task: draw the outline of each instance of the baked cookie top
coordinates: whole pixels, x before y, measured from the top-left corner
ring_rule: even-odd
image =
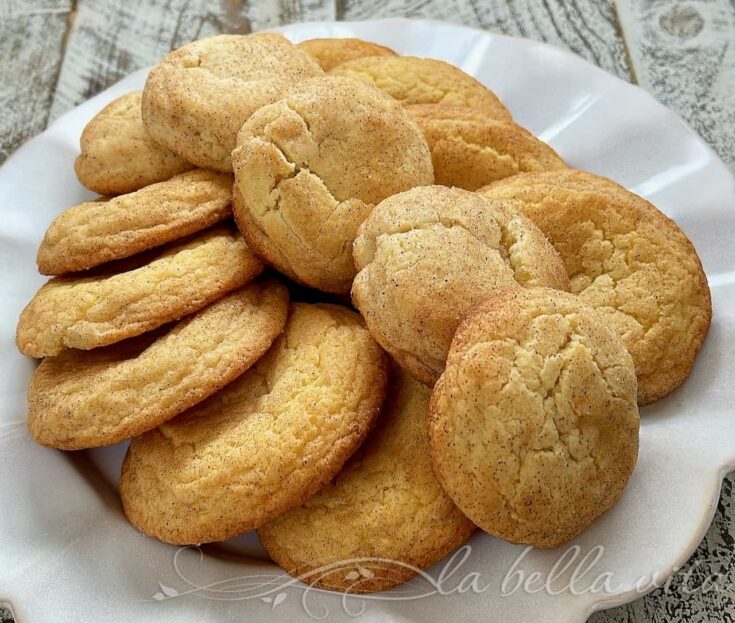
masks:
[[[582,171],[569,169],[563,171],[521,174],[493,184],[482,190],[487,196],[512,202],[542,230],[562,257],[571,282],[571,291],[597,310],[622,338],[636,365],[639,404],[647,404],[671,392],[687,378],[709,327],[712,311],[708,284],[695,248],[679,227],[650,203],[606,178]]]
[[[265,267],[251,252],[237,231],[233,227],[219,226],[158,251],[150,256],[144,254],[92,273],[53,278],[42,287],[21,313],[16,334],[16,343],[22,353],[36,357],[56,355],[69,347],[86,350],[111,344],[140,334],[180,318],[201,308],[258,276]]]
[[[431,151],[436,183],[445,186],[455,186],[469,190],[475,190],[494,181],[525,171],[542,171],[566,168],[564,162],[554,150],[520,126],[510,121],[497,120],[478,110],[441,104],[419,104],[406,107],[421,128]]]
[[[342,64],[331,70],[329,74],[354,78],[371,83],[406,105],[415,104],[442,104],[470,108],[480,111],[489,116],[499,120],[512,121],[511,114],[493,92],[478,81],[458,68],[441,60],[408,56],[373,56],[353,60]]]
[[[395,52],[389,48],[375,43],[355,38],[315,38],[298,43],[298,47],[305,51],[318,61],[323,70],[328,71],[340,64],[358,58],[369,56],[396,56]]]
[[[58,356],[46,358],[35,370],[29,390],[29,428],[37,443],[68,450],[110,445],[141,434],[209,396],[244,372],[266,351],[285,326],[288,308],[288,290],[281,284],[271,279],[256,282],[228,295],[175,325],[170,330],[154,332],[89,352],[68,350]]]
[[[230,153],[234,147],[237,133],[244,122],[255,110],[278,99],[285,90],[310,78],[324,73],[315,59],[277,33],[258,33],[246,35],[219,35],[192,42],[170,53],[150,71],[143,93],[142,110],[144,124],[154,140],[190,162],[202,167],[225,172],[231,172]]]
[[[47,276],[88,269],[109,261],[121,259],[199,231],[231,216],[231,199],[232,177],[201,169],[181,174],[131,193],[104,200],[87,202],[65,210],[50,225],[39,248],[37,259],[39,271]]]
[[[260,109],[249,118],[238,135],[237,147],[232,154],[236,183],[233,208],[238,225],[251,248],[280,271],[297,281],[320,290],[339,293],[347,293],[355,273],[351,255],[351,245],[358,227],[377,203],[386,197],[415,186],[432,184],[433,176],[430,153],[418,126],[400,104],[371,85],[347,78],[326,77],[309,81],[291,90],[282,100]]]
[[[627,483],[637,460],[639,425],[634,364],[618,335],[607,327],[604,319],[574,295],[544,288],[508,290],[478,306],[462,322],[453,340],[445,369],[432,394],[429,434],[434,471],[445,489],[462,511],[483,530],[512,542],[553,548],[575,537],[617,501]]]
[[[333,479],[367,434],[382,405],[387,379],[387,358],[368,333],[357,314],[341,306],[293,304],[284,334],[253,368],[208,401],[132,442],[123,465],[120,490],[125,512],[132,524],[148,535],[170,543],[189,544],[220,540],[259,527],[304,501]]]
[[[414,378],[432,385],[443,368],[449,346],[456,327],[470,308],[504,288],[546,286],[568,290],[569,282],[561,260],[539,229],[525,216],[505,204],[462,189],[432,186],[416,188],[388,198],[378,205],[360,228],[354,244],[354,258],[358,273],[352,288],[353,301],[365,318],[368,327],[375,338]]]
[[[84,128],[80,141],[81,152],[75,162],[75,171],[80,182],[88,188],[102,195],[114,195],[132,192],[151,184],[162,181],[192,168],[192,164],[152,140],[144,126],[141,113],[142,92],[133,92],[117,98],[100,111]]]
[[[430,390],[396,368],[381,416],[365,442],[333,481],[303,505],[288,512],[260,529],[258,535],[267,552],[280,566],[309,585],[347,592],[369,592],[388,589],[403,583],[453,550],[469,538],[475,527],[459,510],[441,488],[431,468],[426,427]],[[366,578],[362,569],[369,569],[373,574]]]

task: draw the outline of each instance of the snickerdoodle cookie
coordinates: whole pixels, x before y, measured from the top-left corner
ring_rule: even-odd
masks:
[[[103,195],[114,195],[132,192],[150,184],[156,183],[193,168],[192,164],[152,140],[144,126],[141,114],[142,92],[135,92],[123,96],[110,103],[89,122],[82,133],[80,141],[81,152],[75,162],[75,171],[80,182],[88,188]]]
[[[589,173],[570,169],[565,171],[521,174],[493,184],[483,190],[486,195],[494,198],[513,201],[545,234],[562,257],[571,281],[571,290],[600,313],[607,324],[618,332],[633,358],[638,378],[638,404],[647,404],[671,392],[687,378],[709,327],[712,311],[708,284],[695,248],[678,226],[650,203],[608,179]]]
[[[87,269],[109,261],[120,259],[183,237],[210,226],[231,216],[231,199],[232,177],[202,169],[181,174],[131,193],[118,196],[106,201],[87,202],[63,211],[50,225],[39,248],[37,259],[38,268],[42,274],[55,275]]]
[[[273,266],[296,281],[321,290],[338,293],[348,293],[355,271],[351,255],[351,245],[358,227],[379,201],[398,192],[434,182],[431,158],[426,142],[416,123],[400,104],[371,85],[347,78],[324,77],[294,88],[280,101],[260,109],[244,124],[232,155],[236,184],[233,194],[233,208],[238,225],[250,247]]]
[[[45,284],[21,313],[16,334],[17,346],[22,353],[36,357],[56,355],[68,348],[85,350],[107,345],[138,335],[193,312],[253,279],[264,270],[264,266],[247,247],[238,232],[231,227],[217,227],[164,249],[149,261],[147,257],[130,258],[131,268],[116,273],[119,266],[89,275],[85,274],[54,278]]]
[[[369,592],[389,589],[408,580],[452,551],[468,539],[475,527],[459,510],[444,492],[432,472],[426,427],[430,389],[398,371],[391,382],[386,403],[375,429],[334,481],[300,507],[292,510],[257,531],[261,542],[271,557],[288,572],[309,585],[347,592]]]
[[[434,471],[449,495],[464,513],[483,530],[509,541],[541,547],[555,547],[573,539],[619,499],[637,461],[639,426],[635,372],[632,359],[617,334],[606,326],[605,319],[574,295],[544,288],[515,289],[504,292],[474,308],[458,329],[452,343],[445,370],[434,389],[430,408],[429,435]]]
[[[436,183],[447,186],[455,186],[469,190],[475,190],[494,181],[525,171],[542,171],[566,168],[565,164],[556,152],[519,125],[509,121],[499,121],[482,112],[468,108],[438,104],[420,104],[406,107],[421,127],[431,151]]]
[[[209,396],[244,372],[266,351],[285,326],[288,308],[288,290],[274,279],[256,282],[230,294],[177,324],[166,333],[158,331],[89,352],[69,350],[58,356],[45,358],[34,373],[29,390],[29,428],[35,440],[42,444],[68,450],[109,445],[140,434],[151,429]]]
[[[328,71],[342,63],[359,58],[370,56],[393,56],[397,54],[392,50],[378,44],[355,38],[317,38],[300,42],[298,46],[316,59],[324,70]]]
[[[387,381],[387,357],[372,339],[357,314],[341,306],[293,304],[284,334],[254,367],[209,400],[133,441],[123,464],[120,487],[125,513],[133,525],[146,534],[170,543],[189,544],[221,540],[261,526],[309,498],[337,475],[344,463],[361,443],[381,408]]]
[[[154,140],[190,162],[202,167],[227,172],[231,171],[230,154],[235,145],[237,133],[244,122],[255,110],[278,99],[286,89],[309,78],[323,75],[323,71],[315,59],[277,33],[258,33],[247,35],[219,35],[192,42],[168,54],[150,73],[143,92],[142,111],[145,126]]]
[[[492,91],[458,68],[446,62],[434,59],[409,56],[373,56],[353,60],[342,64],[331,70],[329,74],[355,78],[373,84],[404,104],[443,104],[474,109],[498,120],[511,120],[511,114]]]
[[[352,291],[353,302],[362,313],[373,336],[413,377],[431,385],[442,371],[451,340],[457,325],[472,305],[492,296],[500,289],[515,286],[546,286],[568,290],[569,282],[561,260],[542,233],[529,219],[505,204],[462,189],[433,186],[413,189],[389,198],[379,204],[361,227],[354,244],[354,257],[358,272]]]

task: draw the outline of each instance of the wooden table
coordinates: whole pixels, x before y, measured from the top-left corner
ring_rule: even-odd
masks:
[[[442,19],[507,34],[541,40],[571,50],[625,80],[638,84],[684,117],[732,169],[735,165],[735,0],[563,0],[219,0],[0,0],[0,163],[25,140],[42,131],[50,121],[140,67],[153,64],[168,51],[191,40],[223,32],[244,33],[292,22],[322,20],[357,20],[395,16]],[[626,606],[598,613],[589,620],[596,622],[735,621],[735,511],[732,474],[725,480],[715,518],[707,535],[692,558],[667,587],[658,590]],[[716,589],[704,591],[701,587],[708,577],[717,576]],[[0,623],[10,620],[7,611],[0,610]]]

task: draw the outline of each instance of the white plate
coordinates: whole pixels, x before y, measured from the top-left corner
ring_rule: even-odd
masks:
[[[184,616],[198,621],[303,620],[313,616],[337,621],[364,608],[363,620],[428,621],[433,620],[582,621],[594,610],[630,601],[666,578],[690,556],[711,522],[723,475],[735,467],[735,248],[735,182],[723,163],[683,121],[643,91],[621,81],[577,57],[547,45],[431,21],[382,20],[373,22],[302,24],[280,29],[295,41],[321,36],[356,36],[382,43],[402,53],[441,58],[458,65],[494,89],[519,122],[551,144],[570,164],[609,176],[649,199],[678,222],[697,246],[712,287],[714,322],[690,379],[675,393],[642,411],[640,461],[621,502],[576,540],[578,557],[555,581],[548,575],[565,550],[529,552],[514,566],[524,550],[479,533],[472,538],[470,556],[449,575],[446,560],[401,589],[363,599],[313,591],[289,579],[266,560],[252,534],[220,546],[182,551],[142,536],[126,522],[114,488],[125,446],[67,454],[34,445],[25,429],[25,393],[34,362],[17,354],[13,335],[19,311],[45,279],[35,273],[35,251],[50,220],[63,209],[93,196],[77,183],[72,167],[83,125],[112,98],[143,86],[146,71],[139,71],[57,120],[48,130],[22,147],[0,170],[0,599],[10,601],[19,621],[179,621]],[[588,554],[588,564],[601,551],[602,555],[581,578],[580,558]]]

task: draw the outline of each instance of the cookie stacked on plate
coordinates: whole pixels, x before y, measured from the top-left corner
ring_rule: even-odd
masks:
[[[667,395],[686,379],[709,326],[711,307],[707,282],[694,248],[681,230],[651,204],[605,178],[568,167],[557,153],[516,123],[497,95],[463,71],[439,60],[402,56],[380,45],[352,39],[318,39],[295,45],[278,34],[222,35],[194,42],[167,55],[150,73],[144,91],[114,100],[86,126],[75,168],[81,183],[105,197],[67,209],[52,222],[38,251],[38,271],[51,277],[20,315],[16,339],[20,352],[42,359],[29,388],[29,430],[40,444],[67,450],[100,447],[132,438],[121,473],[120,492],[127,517],[143,533],[170,543],[189,544],[223,540],[254,528],[271,557],[295,577],[324,588],[352,592],[383,590],[401,584],[466,542],[476,528],[512,542],[552,548],[573,539],[619,499],[637,462],[640,406]]]

